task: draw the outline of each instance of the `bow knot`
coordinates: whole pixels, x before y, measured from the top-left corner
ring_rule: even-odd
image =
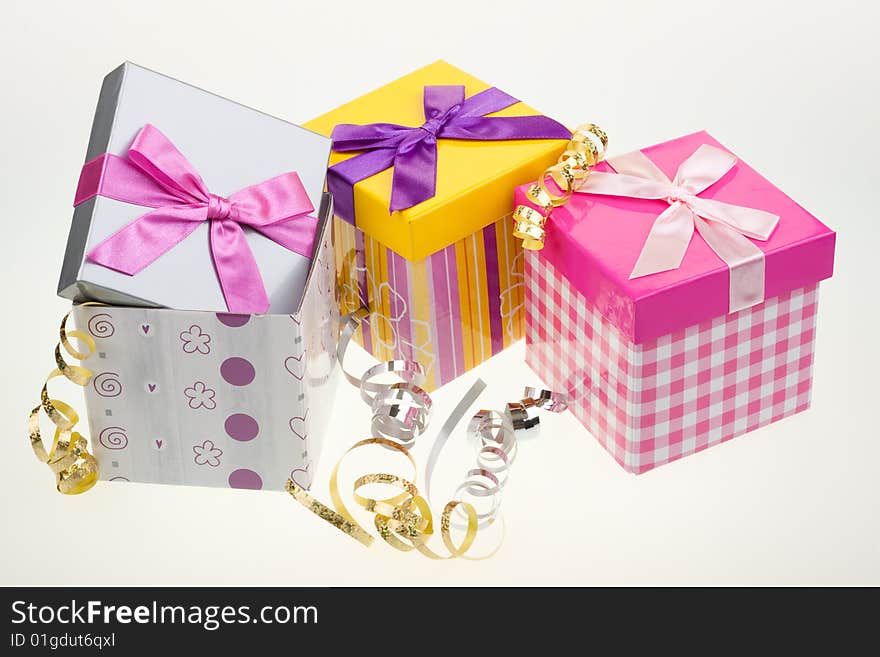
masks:
[[[307,258],[311,257],[318,221],[311,213],[314,209],[299,177],[295,172],[288,172],[239,190],[226,197],[210,192],[194,167],[166,136],[149,123],[138,132],[124,158],[106,153],[84,164],[74,206],[98,195],[154,209],[142,215],[97,245],[87,256],[89,260],[127,275],[135,275],[187,237],[205,221],[210,223],[210,251],[228,310],[234,313],[265,313],[271,304],[242,225],[247,226],[280,245]]]
[[[354,223],[354,184],[393,166],[391,197],[389,208],[391,212],[407,209],[433,197],[436,191],[437,155],[437,138],[477,141],[492,141],[526,139],[570,139],[570,133],[562,124],[543,116],[515,116],[495,117],[485,116],[519,103],[517,99],[493,87],[466,98],[464,85],[426,85],[423,90],[424,123],[414,127],[385,123],[363,125],[339,124],[332,132],[333,150],[339,152],[362,151],[357,155],[334,165],[328,171],[328,189],[333,194],[336,214],[350,223]]]
[[[680,202],[687,204],[689,199],[693,196],[688,190],[683,187],[673,184],[670,188],[666,197],[667,202],[671,203]]]
[[[221,196],[209,192],[208,196],[207,215],[207,219],[212,220],[221,220],[229,218],[232,211],[232,205],[229,200]]]
[[[432,110],[430,113],[425,115],[429,117],[420,128],[432,136],[437,137],[439,132],[460,112],[462,104],[458,103],[453,105],[444,111],[437,109]]]
[[[670,204],[655,220],[631,274],[631,279],[679,268],[695,230],[730,269],[730,312],[736,311],[764,301],[764,252],[747,238],[767,241],[777,225],[778,216],[758,209],[739,206],[700,196],[707,189],[718,182],[733,168],[737,161],[731,153],[704,143],[681,164],[672,181],[644,153],[638,151],[607,160],[618,173],[595,172],[578,187],[577,192],[643,199],[665,200]]]

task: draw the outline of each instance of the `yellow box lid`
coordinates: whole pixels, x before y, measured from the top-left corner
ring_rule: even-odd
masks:
[[[556,162],[567,141],[562,139],[491,141],[467,141],[440,138],[437,145],[436,196],[408,209],[389,213],[392,179],[392,167],[355,184],[354,191],[356,226],[404,258],[416,261],[442,249],[512,212],[514,187],[538,178],[545,168]],[[304,124],[306,128],[329,136],[336,125],[344,123],[363,124],[384,122],[419,127],[425,122],[423,106],[423,88],[427,85],[464,85],[467,98],[491,86],[444,61],[437,61],[341,106]],[[526,116],[540,113],[520,102],[489,116]],[[330,161],[331,165],[358,154],[333,152]]]

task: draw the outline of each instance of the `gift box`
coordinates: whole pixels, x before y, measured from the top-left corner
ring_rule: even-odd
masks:
[[[365,306],[371,313],[356,339],[379,360],[402,358],[420,361],[427,373],[426,389],[431,390],[455,378],[522,337],[523,327],[522,248],[510,233],[510,189],[533,178],[560,155],[570,132],[521,102],[440,60],[304,124],[334,140],[327,186],[335,201],[334,237],[341,307],[344,314]]]
[[[75,208],[58,288],[59,295],[73,300],[89,299],[114,304],[211,311],[293,313],[299,306],[319,227],[316,213],[321,202],[330,145],[326,137],[136,65],[126,62],[105,77],[97,106],[84,165],[75,197]]]
[[[564,206],[554,209],[546,225],[545,249],[528,253],[525,262],[527,362],[552,388],[569,392],[572,412],[628,472],[641,473],[806,409],[810,403],[817,306],[818,282],[832,275],[835,233],[705,132],[700,132],[615,158],[598,166]],[[532,207],[527,185],[516,190],[517,202]]]
[[[100,476],[104,480],[282,490],[288,477],[308,488],[336,391],[338,324],[330,195],[323,190],[330,141],[322,136],[136,66],[126,63],[105,79],[77,192],[76,208],[58,293],[87,303],[74,305],[73,320],[94,347],[82,365],[92,373],[84,384],[88,422]]]

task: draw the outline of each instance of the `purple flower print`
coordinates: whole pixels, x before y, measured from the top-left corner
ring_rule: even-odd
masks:
[[[192,449],[195,455],[194,462],[198,465],[207,465],[211,467],[218,467],[220,464],[220,458],[223,454],[223,450],[215,446],[214,442],[210,440],[206,440],[200,445],[194,445]]]
[[[216,408],[215,391],[207,387],[205,383],[201,381],[196,381],[189,387],[185,389],[185,395],[188,399],[188,404],[191,409],[205,408],[209,410]]]
[[[211,336],[197,325],[192,325],[189,329],[181,332],[180,337],[183,344],[182,348],[184,352],[189,354],[198,353],[205,355],[210,354],[210,346]]]

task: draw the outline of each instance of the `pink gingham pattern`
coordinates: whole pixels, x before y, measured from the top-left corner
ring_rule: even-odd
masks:
[[[570,407],[579,420],[627,471],[638,474],[719,443],[808,408],[810,400],[818,284],[784,294],[747,309],[710,320],[641,344],[633,344],[549,263],[534,252],[527,252],[525,264],[527,327],[527,362],[551,389],[567,390],[572,397]]]

